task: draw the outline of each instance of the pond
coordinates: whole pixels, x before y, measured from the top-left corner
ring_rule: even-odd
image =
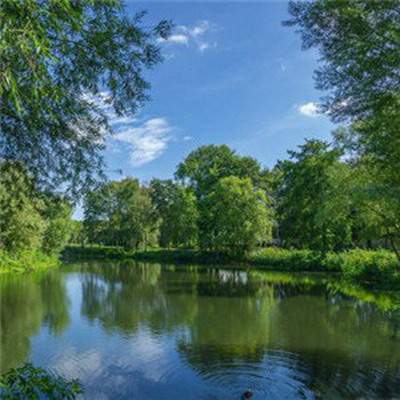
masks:
[[[169,265],[134,263],[91,262],[69,265],[44,273],[18,276],[4,275],[0,277],[1,311],[1,371],[28,361],[56,372],[67,378],[80,378],[85,390],[85,399],[219,399],[236,400],[246,388],[254,392],[254,399],[271,399],[400,398],[400,301],[396,293],[372,292],[342,283],[326,276],[284,274],[225,267]]]

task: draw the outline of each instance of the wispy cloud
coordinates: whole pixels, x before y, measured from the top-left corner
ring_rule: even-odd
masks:
[[[117,143],[126,143],[129,147],[131,164],[135,166],[140,166],[150,162],[161,156],[167,148],[170,141],[173,139],[172,134],[173,128],[169,123],[167,119],[163,117],[156,117],[145,120],[130,116],[120,116],[115,113],[110,103],[110,94],[106,92],[102,92],[95,96],[87,97],[86,100],[91,102],[97,106],[104,114],[107,117],[109,125],[114,133],[112,136],[107,136],[108,132],[104,131],[101,136],[102,141],[109,137],[110,141],[106,142],[108,147],[113,153],[119,153],[120,149]]]
[[[316,117],[321,114],[320,109],[318,104],[314,102],[308,102],[297,107],[298,111],[299,112],[303,115],[304,115],[308,117]]]
[[[199,52],[203,52],[208,49],[217,47],[216,41],[211,40],[209,36],[215,30],[215,26],[208,21],[204,20],[192,26],[184,25],[177,26],[174,33],[168,39],[164,39],[160,38],[158,41],[161,43],[173,45],[177,45],[194,46]]]
[[[125,124],[117,129],[117,133],[113,137],[113,139],[120,142],[127,143],[130,147],[130,157],[132,165],[136,166],[140,166],[150,162],[161,156],[167,148],[168,144],[172,138],[171,133],[173,128],[165,118],[160,117],[158,118],[151,118],[135,126],[131,124]]]

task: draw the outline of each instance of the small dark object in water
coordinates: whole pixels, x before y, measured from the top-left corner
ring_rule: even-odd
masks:
[[[248,390],[247,390],[244,392],[243,393],[241,397],[241,400],[246,400],[252,398],[253,394],[252,391]]]

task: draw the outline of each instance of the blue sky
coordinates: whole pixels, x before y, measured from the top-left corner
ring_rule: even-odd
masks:
[[[226,2],[222,3],[146,2],[126,1],[128,14],[144,9],[148,11],[145,21],[149,26],[162,19],[171,19],[176,26],[171,37],[167,42],[160,43],[166,61],[145,75],[152,84],[151,99],[135,118],[114,119],[116,135],[107,141],[105,156],[110,178],[119,180],[122,175],[114,174],[113,170],[122,169],[123,175],[136,177],[146,183],[154,177],[163,178],[172,177],[178,163],[196,147],[206,144],[227,144],[241,154],[256,157],[264,166],[272,167],[276,161],[287,157],[287,150],[294,149],[307,138],[329,139],[333,126],[327,117],[316,113],[316,105],[323,94],[314,88],[313,71],[317,65],[318,55],[312,51],[302,51],[300,37],[292,29],[282,26],[281,22],[288,18],[287,3],[283,1],[251,3]]]

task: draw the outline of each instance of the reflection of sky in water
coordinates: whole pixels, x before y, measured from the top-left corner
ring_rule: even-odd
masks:
[[[377,310],[375,306],[339,293],[331,293],[317,285],[264,279],[267,275],[231,269],[164,269],[142,266],[108,266],[91,269],[89,273],[64,272],[57,277],[55,290],[61,291],[65,283],[65,303],[68,308],[69,323],[56,334],[47,323],[30,338],[31,359],[35,364],[48,368],[68,378],[79,378],[85,386],[85,397],[96,399],[235,399],[248,387],[255,392],[254,399],[366,397],[400,396],[400,338],[397,320]],[[52,296],[42,294],[44,301],[51,302]],[[52,290],[52,280],[45,287]]]

